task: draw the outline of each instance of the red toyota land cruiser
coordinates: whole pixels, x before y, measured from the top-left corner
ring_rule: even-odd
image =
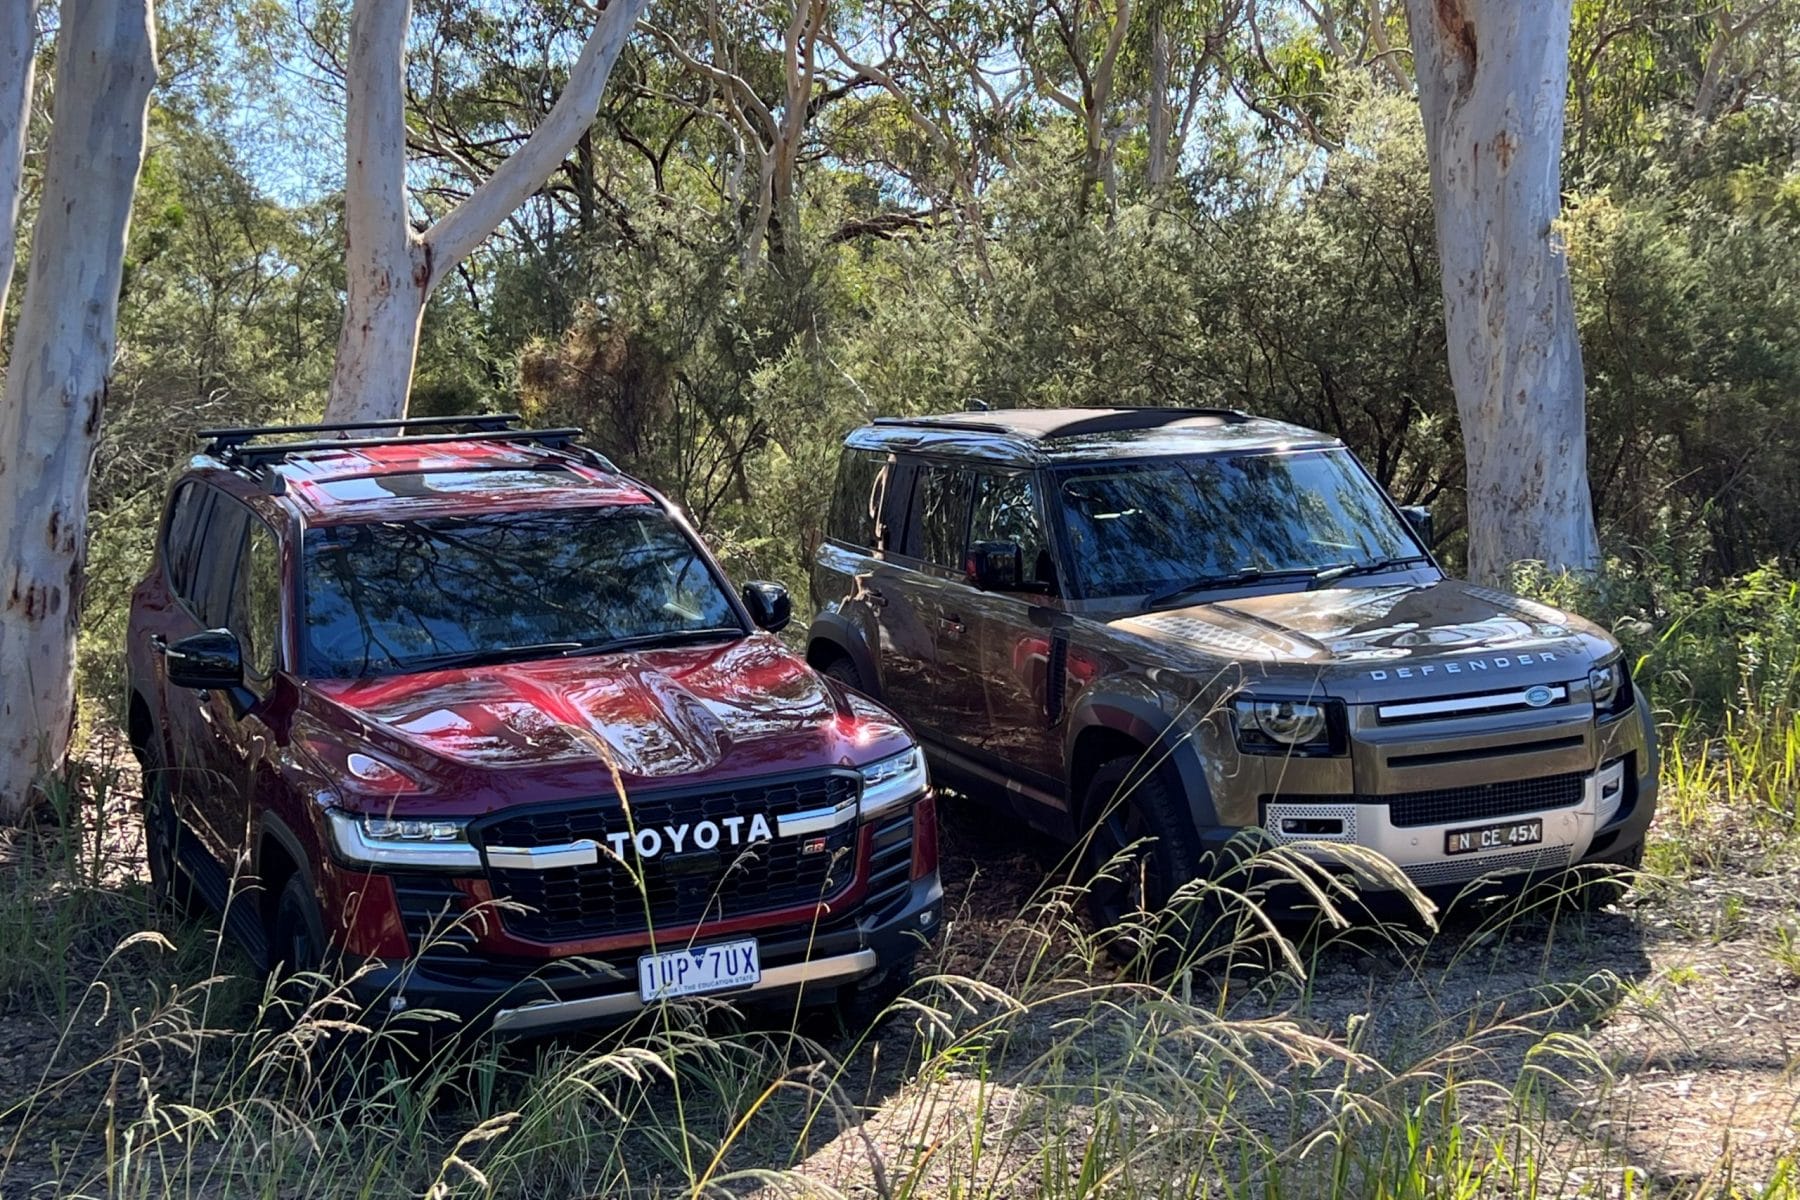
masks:
[[[890,984],[936,931],[940,913],[934,805],[919,747],[891,713],[818,674],[773,636],[790,618],[786,591],[759,581],[735,591],[677,508],[562,430],[532,431],[506,416],[218,431],[172,489],[152,569],[134,594],[128,635],[129,735],[144,767],[145,841],[154,888],[172,903],[202,898],[265,968],[359,968],[357,998],[386,1010],[438,1007],[508,1034],[575,1025],[682,994],[803,992],[809,1002]],[[268,440],[378,430],[385,435],[332,440]]]

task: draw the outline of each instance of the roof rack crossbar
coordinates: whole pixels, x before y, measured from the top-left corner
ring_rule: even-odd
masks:
[[[468,433],[436,434],[325,440],[238,446],[231,448],[224,457],[231,466],[249,469],[269,463],[278,462],[291,455],[390,446],[423,445],[452,441],[538,444],[561,449],[584,433],[579,427],[535,430],[502,429]]]
[[[470,415],[246,427],[230,427],[199,430],[195,437],[209,443],[205,451],[216,456],[226,454],[261,437],[282,434],[308,434],[376,430],[446,429],[463,425],[475,432],[501,432],[517,424],[522,418],[516,413]]]

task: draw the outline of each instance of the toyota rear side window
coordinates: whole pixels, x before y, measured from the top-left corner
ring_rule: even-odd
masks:
[[[348,678],[735,637],[746,633],[730,597],[684,532],[659,509],[635,506],[326,526],[308,531],[303,548],[307,672],[315,677]]]

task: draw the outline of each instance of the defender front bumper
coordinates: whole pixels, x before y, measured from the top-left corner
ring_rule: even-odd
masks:
[[[1638,780],[1628,778],[1629,757],[1612,760],[1584,778],[1577,803],[1557,808],[1515,811],[1497,815],[1474,815],[1427,823],[1396,824],[1393,806],[1387,803],[1325,803],[1273,800],[1265,806],[1264,833],[1271,844],[1317,850],[1316,857],[1325,862],[1342,862],[1329,847],[1355,846],[1378,853],[1396,865],[1418,887],[1463,884],[1483,877],[1522,874],[1539,875],[1567,870],[1587,857],[1599,831],[1629,820],[1637,808]],[[1542,841],[1524,847],[1500,846],[1451,854],[1446,845],[1457,831],[1542,822]]]

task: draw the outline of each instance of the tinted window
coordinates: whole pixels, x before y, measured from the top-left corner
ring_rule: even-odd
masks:
[[[860,548],[874,548],[878,546],[877,532],[883,497],[887,463],[886,456],[880,453],[846,447],[842,452],[838,472],[837,485],[828,519],[828,536]]]
[[[202,624],[210,628],[226,627],[230,619],[232,590],[235,585],[238,566],[244,552],[244,541],[252,518],[248,508],[226,496],[214,494],[209,505],[210,514],[198,539],[198,550],[194,560],[190,603]]]
[[[941,464],[922,464],[918,469],[905,552],[939,566],[960,569],[968,524],[971,475],[965,468]]]
[[[209,487],[190,481],[180,487],[173,502],[165,538],[164,554],[170,586],[177,596],[193,605],[193,573],[209,511],[215,494]]]
[[[1013,543],[1021,548],[1021,582],[1055,591],[1055,570],[1041,514],[1034,477],[1029,473],[1002,475],[984,473],[976,476],[968,539],[971,544],[984,541]]]
[[[248,536],[243,557],[236,575],[229,627],[238,635],[243,651],[247,674],[256,679],[267,680],[275,668],[279,637],[281,592],[279,550],[275,536],[261,521],[253,518],[248,524]]]
[[[622,639],[644,639],[640,644],[737,635],[744,631],[730,599],[697,548],[658,508],[630,506],[333,526],[309,530],[304,545],[306,670],[322,677],[353,677],[445,665],[551,657],[570,649],[599,650]]]
[[[1060,498],[1072,550],[1072,567],[1088,596],[1146,595],[1243,571],[1307,571],[1345,564],[1357,565],[1420,554],[1419,548],[1379,491],[1346,450],[1161,459],[1067,472],[1060,481]]]

